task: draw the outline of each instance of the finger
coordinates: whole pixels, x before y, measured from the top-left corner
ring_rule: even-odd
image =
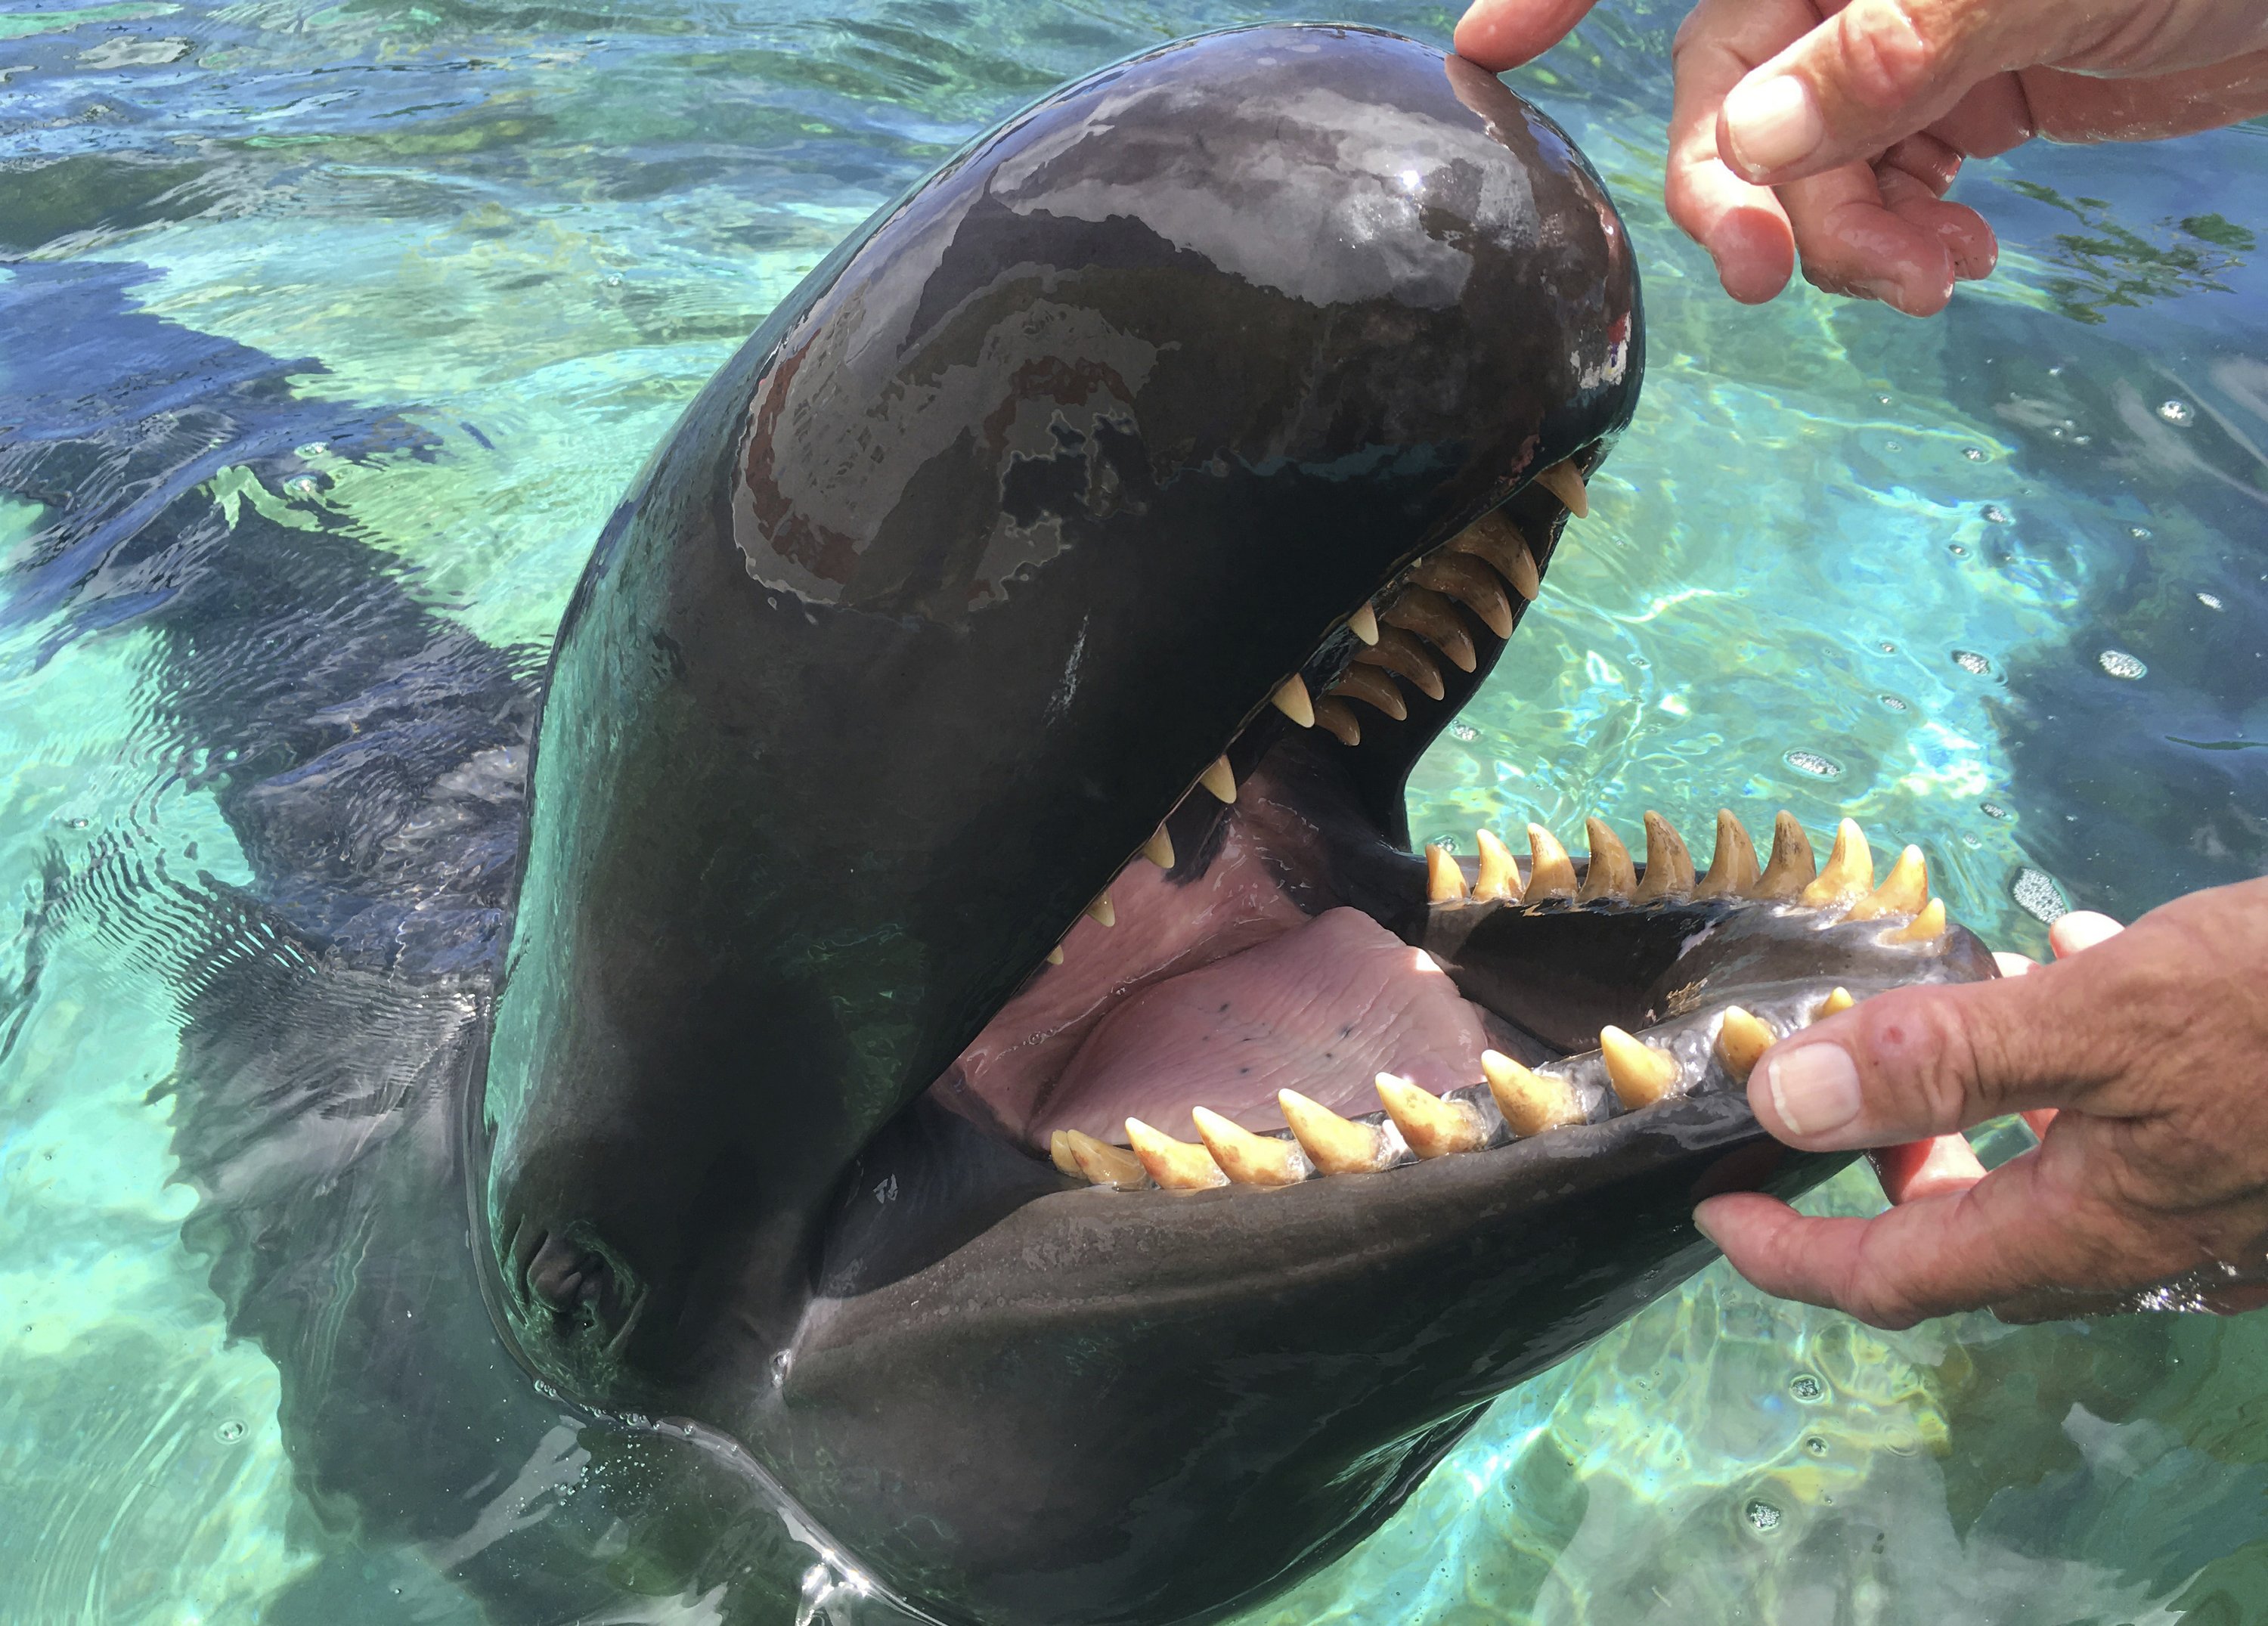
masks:
[[[2118,994],[2093,985],[2102,980],[2077,975],[2082,961],[2066,968],[1977,983],[1911,987],[1886,992],[1773,1045],[1758,1063],[1748,1084],[1750,1104],[1767,1130],[1785,1142],[1814,1150],[1858,1149],[1950,1133],[2014,1111],[2077,1104],[2120,1075],[2133,1036]]]
[[[1997,72],[1973,86],[1946,115],[1929,126],[1927,133],[1954,150],[1970,157],[1995,157],[2029,140],[2035,132],[2033,115],[2019,74]]]
[[[1717,151],[1716,124],[1725,92],[1746,73],[1764,45],[1747,37],[1755,26],[1754,12],[1717,0],[1702,0],[1679,32],[1673,52],[1674,91],[1665,195],[1672,221],[1711,254],[1723,286],[1735,300],[1756,305],[1772,298],[1786,285],[1795,266],[1794,238],[1785,210],[1771,190],[1746,183],[1726,168]],[[1785,26],[1799,28],[1808,9],[1799,4]]]
[[[1760,184],[1781,184],[1872,156],[1955,112],[1972,88],[1997,71],[2066,56],[2088,8],[2069,6],[2058,0],[1992,4],[1984,0],[1854,0],[1760,67],[1727,94],[1719,129],[1720,151],[1734,173]]]
[[[1777,188],[1791,224],[1807,280],[1828,291],[1875,298],[1912,316],[1934,314],[1948,302],[1955,277],[1952,256],[1937,234],[1887,207],[1871,166],[1855,163]]]
[[[2050,945],[2058,960],[2111,938],[2124,930],[2122,923],[2109,916],[2094,911],[2075,911],[2061,916],[2050,926]]]
[[[1955,279],[1976,280],[1989,275],[1997,262],[1998,239],[1979,214],[1966,206],[1945,202],[1924,181],[1887,161],[1874,166],[1877,186],[1885,205],[1910,224],[1934,237],[1948,255]],[[1901,146],[1928,138],[1917,136]]]
[[[2268,113],[2268,51],[2257,51],[2214,64],[2146,77],[2112,79],[2043,68],[2028,68],[2021,76],[2022,92],[2038,132],[2054,140],[2077,142],[2161,139],[2220,127]]]
[[[1885,164],[1904,171],[1926,187],[1932,195],[1941,198],[1957,175],[1963,158],[1961,151],[1926,132],[1911,136],[1895,144],[1876,161],[1878,175]]]
[[[1768,1294],[1843,1311],[1880,1328],[1900,1328],[1931,1316],[2011,1300],[2040,1288],[2091,1282],[2087,1272],[2105,1268],[2082,1228],[2067,1225],[2064,1205],[2047,1200],[2023,1158],[1965,1188],[1924,1196],[1868,1219],[1805,1218],[1775,1199],[1752,1193],[1710,1198],[1696,1208],[1695,1223],[1744,1277]]]
[[[1493,72],[1500,72],[1538,57],[1565,36],[1591,8],[1594,0],[1476,0],[1457,24],[1452,40],[1457,54]]]
[[[1994,951],[1992,957],[2003,978],[2021,976],[2038,968],[2040,963],[2027,956],[2007,951]]]
[[[1986,1172],[1964,1137],[1950,1135],[1878,1149],[1868,1154],[1886,1197],[1893,1205],[1974,1185]]]

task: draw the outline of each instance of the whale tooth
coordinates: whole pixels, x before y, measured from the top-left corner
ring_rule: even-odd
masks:
[[[1071,1149],[1068,1131],[1058,1129],[1051,1134],[1049,1143],[1050,1159],[1058,1171],[1067,1175],[1077,1176],[1081,1172]]]
[[[1355,658],[1363,664],[1381,667],[1411,682],[1436,702],[1445,697],[1445,684],[1438,668],[1425,652],[1425,646],[1413,635],[1399,628],[1387,628],[1375,647],[1359,651]]]
[[[1773,844],[1770,861],[1749,894],[1759,899],[1777,899],[1795,896],[1813,880],[1817,866],[1808,835],[1793,814],[1782,809],[1776,817]]]
[[[1175,855],[1169,835],[1164,826],[1160,825],[1142,848],[1143,855],[1160,869],[1169,871],[1174,867]]]
[[[1126,1188],[1141,1185],[1147,1172],[1145,1164],[1134,1153],[1075,1130],[1059,1132],[1075,1165],[1076,1171],[1094,1184]]]
[[[1839,822],[1829,858],[1814,880],[1800,893],[1798,901],[1808,907],[1820,908],[1860,897],[1871,890],[1874,883],[1871,852],[1862,828],[1852,820],[1846,818]]]
[[[1326,695],[1315,703],[1316,724],[1333,735],[1345,747],[1359,746],[1361,737],[1359,725],[1351,709],[1343,702]]]
[[[1644,815],[1647,853],[1646,872],[1632,896],[1632,902],[1683,900],[1695,889],[1695,872],[1690,855],[1683,839],[1665,818],[1650,809]]]
[[[1200,782],[1217,800],[1224,804],[1233,804],[1237,797],[1237,790],[1232,769],[1225,754],[1206,769],[1200,776]]]
[[[1085,913],[1102,926],[1107,928],[1115,926],[1116,919],[1115,909],[1108,893],[1097,895],[1086,907]]]
[[[1425,849],[1429,903],[1462,902],[1466,896],[1467,888],[1461,868],[1447,848],[1430,843]]]
[[[1436,1096],[1410,1080],[1388,1072],[1379,1072],[1373,1083],[1385,1110],[1413,1151],[1424,1159],[1481,1150],[1487,1143],[1487,1129],[1478,1112],[1468,1101]]]
[[[1590,847],[1588,869],[1576,901],[1580,903],[1627,898],[1636,885],[1635,872],[1627,850],[1609,827],[1595,816],[1587,819],[1587,837]]]
[[[1726,1006],[1717,1038],[1717,1052],[1728,1074],[1745,1084],[1757,1060],[1774,1041],[1773,1031],[1763,1021],[1740,1006]]]
[[[1166,1135],[1137,1118],[1125,1119],[1125,1127],[1131,1147],[1152,1180],[1167,1189],[1196,1189],[1227,1185],[1228,1180],[1204,1145],[1184,1143]]]
[[[1513,1133],[1525,1138],[1554,1128],[1582,1122],[1586,1117],[1570,1085],[1562,1078],[1533,1071],[1508,1056],[1491,1049],[1484,1049],[1480,1061],[1492,1097]]]
[[[1537,475],[1535,480],[1561,502],[1577,519],[1587,519],[1589,512],[1587,490],[1582,473],[1571,458],[1554,465]]]
[[[1476,670],[1477,656],[1468,630],[1447,600],[1430,590],[1413,585],[1406,587],[1381,618],[1384,622],[1416,633],[1440,648],[1460,670],[1469,673]]]
[[[1308,1159],[1318,1171],[1328,1175],[1373,1172],[1390,1166],[1395,1154],[1386,1132],[1375,1126],[1347,1119],[1295,1091],[1281,1090],[1278,1099],[1287,1122]]]
[[[1822,1020],[1852,1008],[1856,1002],[1847,989],[1838,986],[1815,1008],[1813,1017],[1813,1020]]]
[[[1302,678],[1296,673],[1287,679],[1271,695],[1271,703],[1277,710],[1302,729],[1313,727],[1315,720],[1311,700]]]
[[[1717,815],[1716,844],[1710,868],[1696,887],[1693,896],[1699,898],[1748,895],[1758,881],[1758,869],[1752,841],[1739,820],[1728,810],[1720,809]]]
[[[1888,935],[1884,940],[1890,943],[1918,944],[1934,942],[1944,935],[1948,923],[1946,909],[1942,900],[1933,898],[1907,926]]]
[[[1499,510],[1483,516],[1447,544],[1452,549],[1483,559],[1504,576],[1521,599],[1533,602],[1541,592],[1540,574],[1531,550],[1518,527]]]
[[[1298,1146],[1280,1139],[1255,1134],[1211,1109],[1200,1106],[1192,1108],[1192,1116],[1203,1142],[1219,1167],[1235,1183],[1263,1187],[1278,1187],[1295,1183],[1306,1178],[1309,1166]]]
[[[1419,563],[1410,579],[1461,603],[1479,617],[1499,640],[1513,636],[1515,618],[1498,579],[1484,563],[1461,552],[1438,551]]]
[[[1516,862],[1509,850],[1494,833],[1482,828],[1476,835],[1479,857],[1477,876],[1472,893],[1476,900],[1491,901],[1513,901],[1521,896],[1521,879]]]
[[[1406,703],[1393,681],[1372,666],[1351,665],[1332,685],[1329,694],[1364,701],[1399,722],[1409,716]]]
[[[1601,1030],[1600,1047],[1609,1080],[1624,1108],[1633,1111],[1651,1105],[1663,1097],[1678,1078],[1679,1068],[1675,1056],[1646,1045],[1616,1026],[1608,1025]]]
[[[1064,955],[1062,948],[1059,945],[1050,950],[1047,957],[1047,963],[1052,966],[1059,967],[1064,963]]]
[[[1380,627],[1374,608],[1366,602],[1349,618],[1347,625],[1359,641],[1366,645],[1373,645],[1379,642]]]
[[[1874,891],[1853,903],[1847,917],[1857,921],[1888,916],[1916,916],[1929,900],[1926,864],[1919,847],[1910,844],[1903,849],[1889,872]]]
[[[1547,899],[1572,897],[1578,888],[1572,860],[1553,833],[1539,824],[1531,822],[1526,827],[1531,848],[1530,872],[1525,896],[1529,904]]]

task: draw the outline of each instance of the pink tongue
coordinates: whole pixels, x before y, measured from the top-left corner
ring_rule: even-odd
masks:
[[[1130,997],[1089,1034],[1033,1121],[1033,1137],[1041,1144],[1056,1129],[1071,1128],[1123,1145],[1129,1115],[1184,1140],[1197,1138],[1189,1107],[1203,1104],[1255,1130],[1284,1127],[1276,1091],[1292,1088],[1350,1116],[1378,1110],[1373,1076],[1382,1071],[1401,1073],[1435,1093],[1478,1082],[1484,1037],[1479,1016],[1432,960],[1354,909],[1339,907],[1249,950],[1155,985]]]

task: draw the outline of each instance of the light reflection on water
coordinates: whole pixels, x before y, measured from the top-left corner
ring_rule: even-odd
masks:
[[[1759,313],[1732,307],[1661,216],[1656,188],[1668,11],[1621,4],[1521,85],[1571,128],[1616,188],[1643,252],[1653,342],[1645,403],[1491,690],[1422,767],[1412,794],[1420,834],[1606,817],[1629,834],[1653,806],[1704,841],[1719,805],[1762,827],[1784,805],[1821,832],[1844,813],[1928,850],[1938,890],[1999,947],[2042,944],[2018,878],[2119,913],[2264,867],[2262,629],[2268,626],[2268,285],[2252,237],[2268,227],[2268,136],[2251,129],[2163,150],[2031,152],[1962,181],[2006,236],[2001,277],[1927,325],[1799,292]],[[210,484],[224,511],[320,512],[404,559],[423,594],[497,644],[547,639],[599,520],[691,392],[834,240],[990,118],[1066,77],[1156,40],[1295,7],[869,4],[843,16],[799,4],[592,9],[262,0],[225,7],[128,3],[0,16],[7,114],[0,252],[58,266],[150,267],[124,305],[288,362],[297,401],[394,415],[400,450],[345,456],[319,435],[298,449],[312,484],[274,491],[227,467]],[[1890,1336],[1764,1299],[1718,1269],[1503,1402],[1377,1538],[1255,1619],[1882,1622],[2250,1620],[2262,1600],[2264,1330],[2189,1318],[2014,1329],[1967,1317]],[[171,1008],[126,937],[67,937],[35,968],[20,934],[4,973],[14,998],[0,1095],[0,1569],[19,1619],[249,1620],[337,1541],[293,1503],[272,1365],[223,1336],[217,1305],[178,1238],[190,1198],[167,1181],[166,1107],[144,1100],[173,1064]],[[148,654],[132,632],[49,646],[40,622],[0,638],[0,883],[35,914],[48,865],[120,839],[226,882],[247,879],[226,825],[131,706]],[[401,1620],[470,1618],[427,1565],[402,1553],[368,1556]],[[141,362],[85,333],[84,388],[117,388]],[[1440,37],[1452,13],[1366,4],[1340,14]],[[15,551],[39,511],[0,506],[0,548]],[[1871,1188],[1852,1174],[1816,1201],[1860,1212]],[[41,365],[15,354],[1,405]]]

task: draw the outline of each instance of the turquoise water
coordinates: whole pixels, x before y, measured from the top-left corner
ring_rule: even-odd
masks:
[[[1960,182],[2003,232],[2002,271],[1927,325],[1798,291],[1761,312],[1732,307],[1660,213],[1657,188],[1671,10],[1616,4],[1519,85],[1572,129],[1618,194],[1642,252],[1653,336],[1645,403],[1498,675],[1413,784],[1415,828],[1469,850],[1473,826],[1668,813],[1703,842],[1714,808],[1861,818],[1880,842],[1921,842],[1949,904],[1998,945],[2037,950],[2058,899],[2130,916],[2180,890],[2268,871],[2268,130],[2251,127],[2163,149],[2029,151]],[[0,455],[103,401],[174,430],[171,479],[209,499],[214,546],[252,512],[389,550],[414,592],[492,644],[542,644],[604,512],[692,391],[837,238],[989,121],[1064,77],[1177,33],[1310,11],[1211,4],[519,4],[133,1],[80,10],[18,3],[0,22]],[[2016,1329],[1962,1317],[1891,1336],[1756,1296],[1720,1267],[1503,1402],[1373,1541],[1255,1618],[1278,1621],[2231,1622],[2268,1618],[2268,1322],[2172,1318]],[[237,883],[250,872],[152,689],[133,515],[152,469],[99,436],[74,487],[0,499],[0,535],[19,578],[0,645],[0,884],[24,917],[0,971],[0,1618],[225,1622],[305,1615],[307,1577],[348,1554],[389,1577],[361,1607],[370,1619],[472,1620],[425,1552],[375,1552],[295,1495],[277,1425],[279,1375],[255,1347],[225,1340],[219,1304],[179,1236],[194,1199],[168,1178],[174,1007],[131,930],[35,931],[49,878],[108,855]],[[69,515],[109,515],[61,602],[46,549]],[[1367,4],[1336,14],[1444,40],[1451,11]],[[1815,1201],[1855,1211],[1874,1199],[1854,1174]],[[296,448],[300,475],[276,482],[254,471]]]

